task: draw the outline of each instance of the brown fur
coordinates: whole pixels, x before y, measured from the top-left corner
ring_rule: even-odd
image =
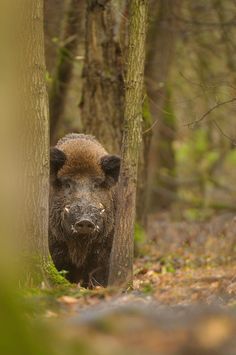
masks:
[[[110,156],[102,146],[94,137],[80,134],[70,134],[59,140],[56,146],[59,151],[60,161],[55,163],[51,168],[52,174],[51,178],[50,201],[49,232],[49,247],[52,258],[58,270],[65,270],[68,272],[67,277],[71,282],[81,282],[84,286],[99,285],[107,285],[109,260],[113,237],[114,229],[116,198],[116,189],[112,175],[112,170],[118,158],[114,156]],[[77,205],[82,206],[77,209],[88,211],[91,205],[94,212],[90,212],[96,222],[100,224],[99,232],[90,236],[73,235],[68,227],[71,224],[65,224],[65,206],[71,206],[69,211],[72,211],[72,205],[76,211]],[[73,190],[68,190],[64,184],[63,179],[70,180],[73,184]],[[108,170],[104,170],[102,163],[104,156]],[[103,183],[97,186],[93,184],[98,179]],[[115,159],[109,163],[109,157]],[[73,213],[70,218],[77,218]],[[104,212],[101,217],[101,211],[104,208]],[[53,156],[57,156],[58,150]],[[63,160],[63,152],[65,156]]]
[[[71,139],[63,140],[63,139],[58,142],[57,147],[65,153],[67,157],[67,160],[65,164],[59,172],[59,176],[63,176],[65,175],[69,176],[78,174],[83,175],[87,174],[92,175],[99,175],[104,176],[104,173],[101,168],[100,164],[100,160],[104,155],[108,154],[101,144],[92,137],[90,136],[80,135],[80,139]],[[85,137],[91,137],[89,138]]]

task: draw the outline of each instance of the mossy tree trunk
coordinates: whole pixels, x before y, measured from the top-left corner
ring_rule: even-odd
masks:
[[[123,69],[121,51],[119,40],[120,26],[116,8],[114,8],[115,4],[110,0],[103,1],[91,0],[87,2],[86,19],[85,57],[83,73],[83,88],[81,104],[80,103],[82,123],[85,133],[94,135],[104,146],[108,151],[119,154],[120,152],[122,134],[123,110],[124,84],[123,86]]]
[[[64,26],[63,34],[61,37],[62,45],[59,50],[55,74],[53,80],[50,90],[49,96],[50,118],[50,134],[51,142],[55,142],[58,125],[62,118],[64,112],[68,89],[72,74],[75,58],[77,51],[79,36],[83,14],[84,0],[70,0]]]
[[[122,145],[122,159],[120,179],[118,187],[118,198],[116,222],[115,234],[112,249],[110,265],[109,284],[114,285],[127,287],[132,282],[133,274],[134,233],[135,210],[137,177],[138,167],[139,152],[142,140],[142,115],[143,93],[144,64],[145,60],[145,44],[147,20],[147,6],[148,2],[145,0],[131,0],[129,3],[129,41],[127,53],[127,66],[125,82],[124,124],[124,129]]]

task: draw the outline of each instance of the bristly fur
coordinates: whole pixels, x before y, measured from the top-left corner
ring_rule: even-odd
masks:
[[[87,136],[83,134],[73,134],[68,135],[61,139],[59,141],[56,147],[61,150],[65,154],[67,158],[66,162],[62,168],[59,173],[60,176],[67,175],[74,175],[78,172],[85,175],[85,173],[95,175],[99,174],[103,174],[103,172],[100,165],[100,161],[103,156],[107,155],[106,151],[98,141],[92,136]]]
[[[92,136],[72,133],[59,140],[55,148],[54,155],[59,157],[59,162],[54,161],[56,176],[51,178],[50,203],[49,230],[49,247],[52,258],[58,270],[64,270],[68,271],[68,279],[72,282],[81,282],[83,286],[101,285],[106,286],[107,282],[109,261],[114,231],[116,200],[116,186],[114,185],[118,178],[119,173],[120,157],[109,155],[100,143]],[[101,204],[104,205],[103,228],[97,232],[94,237],[75,237],[66,233],[63,224],[63,212],[67,204],[75,203],[82,200],[84,201],[89,200],[92,205],[97,206]],[[71,178],[76,183],[77,189],[75,193],[66,194],[63,189],[63,185],[53,183],[54,178],[59,181],[63,179]],[[94,189],[92,183],[98,179],[104,182]],[[105,180],[110,182],[105,184]]]

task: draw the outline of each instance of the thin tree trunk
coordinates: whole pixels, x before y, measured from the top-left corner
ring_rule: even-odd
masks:
[[[156,208],[161,209],[168,209],[175,200],[174,196],[176,195],[177,186],[175,182],[176,174],[176,161],[174,148],[173,143],[175,139],[176,135],[176,120],[174,112],[172,107],[171,96],[171,90],[167,87],[165,91],[165,96],[163,106],[163,111],[160,117],[161,121],[159,125],[158,136],[159,136],[157,156],[157,160],[156,163],[158,168],[155,176],[154,187],[152,191],[152,198],[150,202],[150,207],[152,210]]]
[[[126,286],[133,281],[133,263],[134,241],[133,237],[135,216],[135,208],[137,177],[139,153],[142,137],[142,115],[143,93],[144,62],[145,60],[145,45],[147,18],[147,1],[141,0],[132,0],[130,3],[129,14],[130,18],[129,37],[129,42],[127,56],[127,68],[125,84],[124,129],[122,148],[122,159],[120,179],[118,187],[118,198],[115,234],[112,249],[110,265],[109,285]]]
[[[168,169],[172,173],[175,169],[175,159],[169,159],[174,164],[171,167],[169,161],[166,166],[166,159],[162,159],[163,157],[162,151],[164,146],[172,158],[173,156],[173,145],[175,125],[172,121],[171,126],[168,120],[169,116],[164,113],[164,106],[166,102],[168,93],[168,82],[171,66],[174,59],[177,29],[176,28],[176,15],[180,10],[181,0],[160,0],[160,2],[154,2],[150,16],[153,16],[153,21],[149,31],[148,44],[148,50],[145,74],[146,87],[150,106],[150,110],[153,117],[153,121],[157,121],[153,128],[151,144],[148,162],[149,170],[148,182],[149,194],[149,205],[151,209],[158,207],[163,204],[167,207],[172,201],[168,199],[167,195],[161,197],[162,203],[160,200],[160,194],[155,192],[159,190],[156,187],[160,178],[159,172]],[[171,119],[174,119],[173,114]],[[169,189],[169,186],[164,187]]]
[[[71,0],[68,6],[68,10],[67,17],[65,23],[64,33],[62,37],[62,41],[63,45],[60,49],[56,71],[50,91],[49,97],[50,113],[50,137],[52,142],[54,142],[56,138],[56,134],[58,125],[62,118],[64,112],[66,99],[69,85],[71,79],[74,62],[77,51],[79,35],[79,30],[81,26],[81,22],[83,17],[84,0]]]
[[[123,100],[124,92],[121,50],[118,40],[119,34],[119,25],[117,22],[117,15],[111,0],[102,1],[92,0],[87,3],[86,21],[85,58],[83,76],[84,80],[82,98],[80,106],[83,126],[86,133],[93,134],[105,146],[108,151],[115,153],[120,153],[121,140],[122,136],[123,108]]]
[[[136,209],[136,221],[142,229],[146,230],[147,226],[148,216],[148,172],[149,168],[148,164],[148,160],[150,149],[151,144],[152,132],[151,128],[152,122],[150,110],[147,98],[143,104],[143,138],[141,147],[140,152],[138,174],[137,196]]]

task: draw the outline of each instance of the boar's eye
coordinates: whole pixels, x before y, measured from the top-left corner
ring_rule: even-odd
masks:
[[[100,178],[95,178],[93,181],[93,185],[95,188],[99,188],[104,187],[105,182],[104,179]]]
[[[70,189],[71,187],[71,186],[70,182],[66,182],[65,185],[66,188]]]
[[[66,179],[64,180],[63,180],[62,184],[64,188],[69,189],[71,189],[73,185],[71,180],[67,179]]]

